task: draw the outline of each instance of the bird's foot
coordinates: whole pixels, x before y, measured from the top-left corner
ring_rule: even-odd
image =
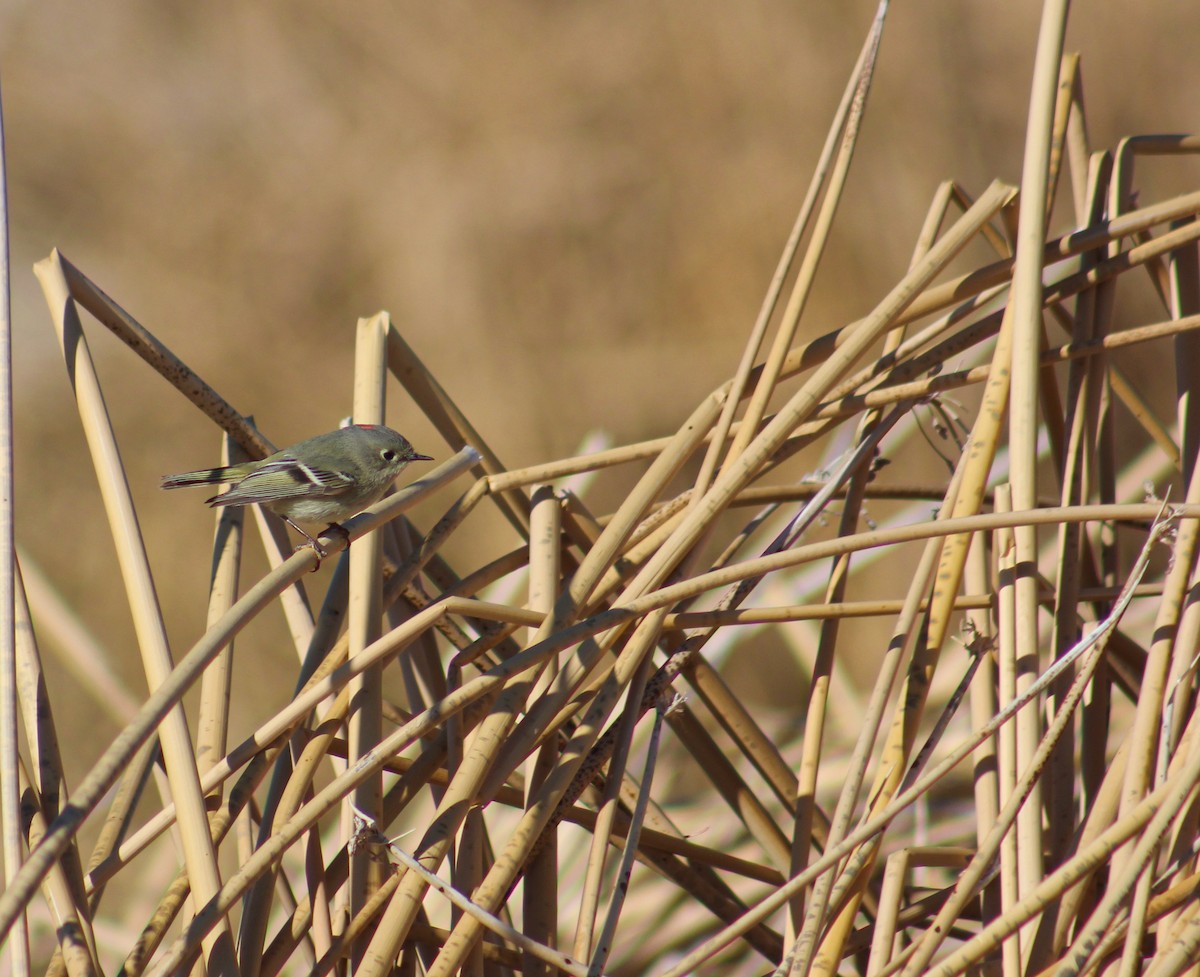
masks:
[[[306,542],[299,544],[294,548],[294,552],[299,552],[306,549],[311,549],[316,557],[316,561],[310,572],[316,572],[320,569],[321,563],[327,554],[323,547],[313,538],[309,537]]]
[[[311,535],[290,519],[284,517],[290,526],[305,538],[306,542],[296,546],[294,552],[298,552],[304,549],[311,549],[316,557],[316,562],[310,572],[316,572],[320,568],[322,560],[329,554],[316,538]],[[335,523],[331,523],[324,532],[335,530],[344,537],[349,545],[349,534],[343,527]]]
[[[326,528],[325,533],[333,533],[342,537],[345,541],[348,550],[351,541],[349,531],[339,523],[330,523]]]

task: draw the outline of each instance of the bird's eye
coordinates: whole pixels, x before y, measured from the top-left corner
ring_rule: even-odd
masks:
[[[395,460],[396,456],[395,452],[390,449],[385,449],[381,451],[381,456],[384,461],[389,462]]]

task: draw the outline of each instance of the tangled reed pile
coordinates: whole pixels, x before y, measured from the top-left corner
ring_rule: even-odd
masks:
[[[1197,152],[1197,138],[1141,136],[1099,152],[1087,144],[1077,59],[1039,52],[1023,187],[939,188],[907,273],[867,316],[807,343],[796,338],[863,114],[877,33],[847,93],[785,255],[739,363],[678,429],[659,438],[510,471],[488,448],[485,423],[465,417],[383,313],[359,323],[354,419],[379,422],[394,379],[457,454],[347,525],[355,545],[328,536],[337,564],[315,613],[301,590],[316,557],[258,517],[274,569],[237,596],[242,515],[219,512],[208,628],[174,664],[79,308],[110,329],[215,422],[231,450],[261,458],[272,445],[208,385],[56,251],[38,266],[111,522],[150,693],[90,773],[67,793],[54,719],[67,707],[42,680],[33,631],[18,627],[15,698],[27,747],[5,746],[4,780],[20,786],[27,857],[0,899],[0,921],[9,941],[53,932],[46,973],[187,973],[200,957],[211,974],[329,973],[349,959],[356,974],[419,973],[733,973],[994,974],[1183,973],[1200,954],[1196,851],[1200,764],[1196,685],[1200,414],[1200,193],[1141,200],[1136,175],[1159,155]],[[231,743],[228,710],[232,637],[280,601],[297,647],[290,705],[249,719],[255,733]],[[759,708],[737,690],[769,642],[802,663],[786,709]],[[106,885],[172,843],[178,872],[139,914],[104,900]],[[931,423],[946,440],[946,477],[904,483],[894,462]],[[1161,418],[1130,376],[1149,348],[1177,391],[1178,417]],[[511,527],[508,552],[470,557],[475,519],[493,506]],[[586,474],[620,479],[624,501],[610,514],[589,509]],[[1116,296],[1146,290],[1162,302],[1158,322],[1124,322]],[[1069,191],[1076,230],[1049,237],[1047,216]],[[817,449],[829,462],[816,477],[796,478],[792,456]],[[421,526],[403,513],[430,497],[444,501],[444,517]],[[86,818],[104,819],[94,850],[78,844]],[[159,802],[141,797],[160,763]],[[192,724],[179,703],[197,689]],[[967,247],[994,252],[972,266]],[[868,687],[852,688],[865,659]]]

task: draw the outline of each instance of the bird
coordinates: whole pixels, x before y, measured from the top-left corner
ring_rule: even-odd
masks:
[[[229,490],[205,500],[212,507],[261,504],[280,517],[308,541],[298,548],[311,547],[317,556],[317,568],[326,553],[315,537],[297,523],[321,524],[348,536],[339,522],[377,502],[410,462],[433,460],[431,456],[417,453],[406,438],[384,425],[354,424],[301,441],[260,460],[222,467],[203,469],[162,477],[161,489],[173,489],[197,485],[233,484]]]

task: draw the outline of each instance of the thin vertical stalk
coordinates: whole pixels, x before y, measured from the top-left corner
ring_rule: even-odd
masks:
[[[18,767],[17,709],[14,572],[15,568],[12,381],[12,354],[7,167],[3,105],[0,97],[0,828],[5,887],[9,887],[23,860]],[[23,911],[15,928],[6,934],[13,973],[18,977],[28,974],[31,961],[26,917]]]
[[[1093,466],[1089,454],[1093,446],[1102,378],[1093,361],[1075,361],[1069,366],[1065,418],[1066,440],[1059,463],[1061,482],[1061,505],[1079,505],[1088,494],[1088,478]],[[1054,617],[1052,644],[1056,658],[1074,643],[1079,633],[1078,615],[1079,593],[1087,573],[1084,564],[1090,562],[1083,526],[1064,526],[1058,531]],[[1076,803],[1074,729],[1067,730],[1052,757],[1047,787],[1048,850],[1051,864],[1057,864],[1064,855],[1075,828]],[[1089,209],[1079,217],[1084,225],[1101,220],[1112,161],[1104,154],[1097,155],[1089,176],[1086,200]],[[1072,342],[1086,343],[1094,339],[1102,321],[1097,317],[1098,289],[1088,289],[1078,294],[1073,319]],[[1065,680],[1053,690],[1050,708],[1056,712],[1068,686]],[[1098,257],[1090,253],[1081,257],[1085,268],[1094,264]],[[1051,371],[1045,371],[1048,383]]]
[[[904,848],[889,855],[886,860],[879,900],[879,910],[871,935],[871,946],[866,971],[867,977],[874,977],[895,960],[902,947],[898,937],[900,907],[905,895],[905,889],[913,849]]]
[[[996,534],[994,550],[997,560],[997,659],[998,696],[1001,702],[1014,701],[1017,695],[1018,667],[1015,627],[1015,548],[1012,531],[1005,529]],[[996,738],[998,761],[998,795],[1001,806],[1006,806],[1015,792],[1018,766],[1016,725],[1009,723],[999,729]],[[1019,835],[1014,831],[1005,835],[1000,851],[1000,910],[1005,917],[1020,898],[1018,877]],[[1015,977],[1023,972],[1021,965],[1020,938],[1005,941],[1002,948],[1002,958],[1005,977]],[[1005,484],[997,487],[995,495],[995,511],[1012,512],[1011,488]]]
[[[1051,166],[1055,132],[1055,110],[1069,0],[1046,0],[1043,7],[1032,81],[1021,182],[1021,194],[1013,276],[1011,369],[1012,385],[1009,401],[1010,478],[1014,511],[1030,509],[1037,505],[1037,441],[1039,428],[1038,359],[1042,329],[1042,277],[1045,231],[1051,198]],[[1036,580],[1038,541],[1034,526],[1017,526],[1014,532],[1017,577],[1014,581],[1016,654],[1033,669],[1039,650]],[[1030,891],[1042,876],[1040,790],[1036,784],[1030,802],[1018,819],[1018,885],[1021,893]],[[1018,718],[1017,734],[1018,764],[1024,769],[1041,734],[1037,711],[1029,710]],[[1022,961],[1027,964],[1032,945],[1022,941]]]
[[[351,660],[379,638],[382,628],[382,536],[373,532],[360,539],[350,551],[348,618],[349,656]],[[356,332],[353,417],[354,423],[382,425],[386,418],[387,338],[392,326],[386,312],[359,321]],[[350,705],[347,728],[348,764],[353,765],[375,748],[382,737],[382,674],[379,668],[369,668],[349,685]],[[358,846],[350,861],[349,894],[351,914],[357,914],[383,880],[383,864],[378,847],[369,842]],[[376,774],[357,785],[350,801],[355,813],[378,825],[382,815],[382,776]],[[342,840],[349,842],[351,835],[347,833]],[[343,826],[348,812],[343,809]]]
[[[529,555],[529,608],[550,616],[561,582],[562,505],[550,486],[537,486],[532,491]],[[524,932],[530,939],[548,946],[556,946],[560,898],[558,834],[551,829],[542,848],[532,861],[526,876],[523,897]],[[558,743],[550,738],[540,749],[529,765],[525,801],[528,806],[544,784],[558,759]],[[525,977],[552,977],[551,969],[531,952],[523,954],[522,971]],[[532,695],[535,700],[557,672],[558,662],[551,659]],[[537,640],[535,628],[530,640]]]
[[[970,718],[973,729],[983,725],[997,710],[1000,701],[1011,701],[998,694],[997,656],[996,652],[997,638],[992,613],[985,609],[967,611],[974,653],[980,656],[979,672],[970,687]],[[977,846],[981,842],[995,821],[1001,806],[999,791],[999,760],[996,739],[989,739],[980,745],[974,757],[974,799],[977,813],[975,830]],[[986,593],[994,591],[993,576],[987,563],[992,548],[982,533],[974,538],[965,566],[964,579],[967,591],[973,593]],[[992,882],[983,893],[981,899],[981,919],[986,923],[1000,913],[999,883]],[[1009,961],[1005,959],[1004,977],[1017,977]]]

